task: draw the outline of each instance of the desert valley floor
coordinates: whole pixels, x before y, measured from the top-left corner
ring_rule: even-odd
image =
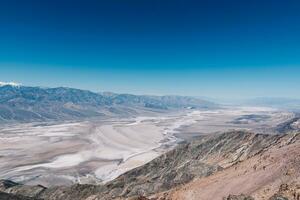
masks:
[[[257,133],[273,133],[277,126],[293,117],[293,113],[258,107],[242,107],[234,108],[228,107],[220,109],[202,111],[193,109],[176,112],[160,114],[153,114],[149,116],[142,116],[135,118],[118,118],[102,120],[82,121],[74,121],[62,124],[54,123],[33,123],[11,124],[2,125],[0,129],[0,177],[31,185],[41,184],[45,186],[62,185],[70,185],[74,183],[97,183],[106,182],[129,170],[146,163],[171,149],[177,144],[185,140],[189,140],[200,135],[234,129],[243,129],[253,131]]]

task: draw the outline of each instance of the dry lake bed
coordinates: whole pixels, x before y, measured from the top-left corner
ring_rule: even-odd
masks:
[[[0,178],[7,179],[28,184],[41,184],[46,186],[59,185],[69,185],[73,183],[90,183],[94,184],[106,182],[131,169],[142,165],[174,147],[179,142],[183,140],[191,140],[199,135],[235,129],[245,129],[263,133],[272,132],[277,125],[293,117],[292,113],[279,111],[267,108],[250,107],[228,108],[208,111],[188,110],[166,114],[125,119],[118,119],[83,121],[59,123],[29,123],[0,125]]]

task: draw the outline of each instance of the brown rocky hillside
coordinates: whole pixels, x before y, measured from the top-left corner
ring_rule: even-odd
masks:
[[[14,195],[20,195],[37,199],[54,200],[79,200],[84,199],[88,200],[125,199],[160,199],[181,200],[186,199],[191,200],[246,199],[262,199],[279,198],[298,199],[300,178],[299,174],[300,162],[300,134],[267,135],[251,133],[243,131],[234,131],[226,133],[204,136],[198,140],[194,141],[190,143],[182,144],[173,150],[153,160],[145,165],[132,170],[120,176],[114,180],[104,185],[74,185],[70,187],[59,187],[45,188],[41,186],[28,186],[17,184],[7,181],[2,181],[0,187],[0,191],[7,194]]]

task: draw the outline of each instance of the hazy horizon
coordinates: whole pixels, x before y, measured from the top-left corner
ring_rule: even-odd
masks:
[[[19,82],[10,81],[6,82],[4,81],[0,81],[0,87],[3,86],[7,85],[16,86],[32,87],[51,88],[59,88],[59,87],[75,89],[84,90],[90,91],[96,93],[103,93],[124,94],[136,95],[155,96],[184,96],[197,98],[208,101],[214,102],[216,103],[233,104],[237,103],[237,104],[246,102],[249,100],[284,100],[296,100],[300,100],[300,98],[287,97],[275,96],[257,96],[245,98],[241,97],[242,98],[227,98],[208,96],[201,96],[191,95],[171,94],[154,94],[148,93],[150,94],[144,93],[136,93],[122,92],[120,93],[112,91],[106,91],[92,90],[81,88],[77,88],[70,86],[54,86],[54,87],[35,85],[26,85]]]

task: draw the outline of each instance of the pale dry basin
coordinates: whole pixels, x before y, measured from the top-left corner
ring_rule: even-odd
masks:
[[[60,185],[71,184],[75,182],[86,183],[96,183],[113,179],[122,173],[145,163],[151,160],[167,150],[163,145],[170,147],[176,143],[176,139],[173,135],[180,126],[194,123],[196,119],[202,118],[200,110],[187,113],[179,113],[176,115],[160,117],[139,117],[135,119],[118,119],[107,121],[80,122],[60,124],[22,124],[2,127],[0,133],[0,177],[29,184],[42,184],[46,186],[57,184]]]
[[[77,182],[82,183],[98,183],[108,181],[129,170],[138,166],[142,165],[165,152],[174,146],[178,140],[174,135],[185,134],[185,132],[192,131],[197,133],[222,131],[235,128],[252,129],[262,129],[270,128],[280,122],[287,120],[292,116],[291,113],[284,113],[264,108],[236,108],[234,109],[229,109],[209,111],[200,111],[194,110],[156,117],[140,117],[133,119],[114,119],[107,121],[76,122],[60,124],[22,124],[2,126],[0,129],[0,178],[33,185],[40,184],[47,186],[56,185],[69,185]],[[230,123],[237,117],[249,114],[260,114],[269,115],[270,117],[267,121],[250,123],[241,125]]]

